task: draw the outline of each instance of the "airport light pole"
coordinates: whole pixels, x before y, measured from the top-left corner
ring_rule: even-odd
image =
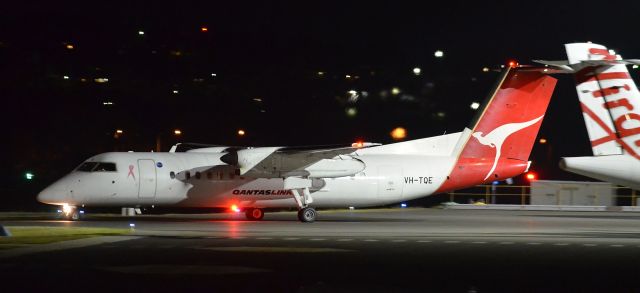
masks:
[[[161,132],[156,135],[156,144],[155,151],[157,152],[161,152],[162,150],[162,136],[163,132]],[[177,128],[172,131],[172,133],[174,138],[179,139],[183,134],[181,129],[177,129]]]

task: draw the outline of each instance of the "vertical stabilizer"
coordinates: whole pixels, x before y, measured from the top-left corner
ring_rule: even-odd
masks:
[[[454,190],[457,186],[467,186],[480,183],[506,179],[520,174],[528,168],[528,159],[556,84],[556,79],[534,70],[529,71],[509,68],[504,74],[501,80],[485,102],[483,107],[470,127],[472,135],[462,136],[463,141],[456,163],[448,179],[438,191]]]

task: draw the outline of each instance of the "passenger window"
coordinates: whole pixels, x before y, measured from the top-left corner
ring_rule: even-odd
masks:
[[[196,179],[200,179],[201,177],[201,173],[200,172],[196,172],[195,175]]]
[[[173,171],[171,171],[170,174],[169,173],[171,179],[175,179],[175,172]]]
[[[207,172],[207,178],[208,180],[212,180],[213,179],[213,175],[212,172]]]
[[[186,171],[185,173],[185,177],[187,180],[191,178],[191,176],[190,171]]]

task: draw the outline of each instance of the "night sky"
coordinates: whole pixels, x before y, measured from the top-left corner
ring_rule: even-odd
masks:
[[[109,151],[151,151],[159,138],[163,152],[176,142],[253,146],[350,143],[358,139],[383,143],[394,142],[388,133],[400,125],[408,130],[408,140],[463,130],[475,113],[468,105],[484,100],[499,73],[482,71],[484,67],[494,69],[512,59],[526,65],[531,59],[566,60],[563,43],[590,41],[603,44],[629,58],[640,58],[640,43],[635,39],[638,23],[635,12],[640,11],[640,2],[552,1],[529,1],[529,5],[508,1],[481,2],[472,5],[459,1],[413,5],[389,1],[385,4],[362,2],[343,3],[320,1],[257,3],[234,1],[208,1],[196,4],[184,2],[135,4],[109,1],[78,5],[53,1],[47,4],[6,4],[0,12],[0,91],[3,103],[3,148],[1,196],[5,198],[3,208],[33,209],[37,192],[94,154]],[[560,156],[590,155],[590,149],[571,76],[558,76],[559,82],[540,133],[549,143],[535,146],[531,158],[542,179],[586,180],[556,168]],[[34,181],[24,180],[27,170],[35,174]],[[438,49],[445,53],[441,59],[433,55]],[[238,129],[246,130],[244,138],[237,135]],[[422,69],[418,76],[412,71],[415,67]],[[174,135],[175,128],[183,131],[181,136]],[[638,72],[632,71],[633,79],[638,80]],[[117,128],[124,132],[114,137]]]

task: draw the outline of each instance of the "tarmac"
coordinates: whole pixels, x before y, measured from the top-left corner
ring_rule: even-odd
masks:
[[[302,292],[388,292],[392,291],[483,292],[554,292],[558,291],[607,292],[640,292],[640,272],[637,268],[640,261],[640,213],[627,212],[507,211],[406,208],[400,209],[320,211],[316,223],[299,223],[294,212],[267,213],[263,221],[247,221],[242,214],[145,215],[132,217],[112,215],[88,215],[84,221],[73,222],[53,219],[53,214],[0,214],[0,223],[10,229],[16,226],[106,227],[131,229],[130,235],[102,237],[0,251],[0,279],[4,285],[23,290],[67,291],[71,286],[93,291],[194,291],[239,292],[253,291]]]

